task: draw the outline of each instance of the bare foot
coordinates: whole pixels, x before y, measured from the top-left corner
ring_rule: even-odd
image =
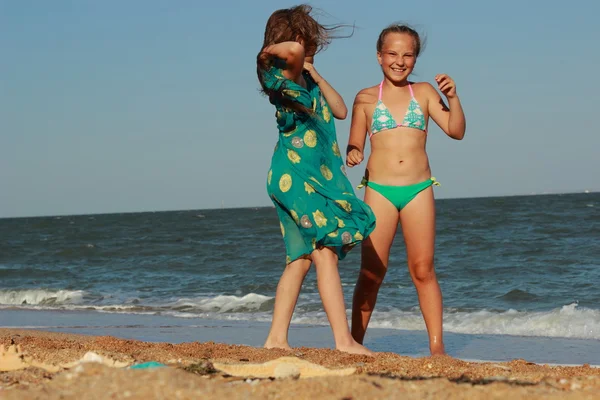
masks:
[[[287,342],[277,342],[267,339],[263,347],[267,349],[271,349],[275,348],[280,349],[290,350],[292,349]]]
[[[336,349],[340,351],[345,352],[352,354],[358,354],[371,356],[375,356],[375,353],[362,345],[358,343],[353,340],[352,342],[347,345],[338,345],[337,344]]]
[[[430,352],[431,356],[437,356],[446,355],[444,344],[443,343],[441,344],[430,344]]]

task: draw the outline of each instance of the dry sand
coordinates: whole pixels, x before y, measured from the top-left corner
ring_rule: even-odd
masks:
[[[537,365],[520,359],[505,363],[473,363],[447,357],[410,358],[391,353],[380,353],[375,357],[358,356],[327,349],[299,348],[289,351],[264,349],[215,343],[152,343],[114,338],[52,333],[29,330],[0,329],[0,344],[5,346],[4,356],[0,356],[0,371],[20,362],[22,369],[0,372],[0,399],[7,399],[184,399],[207,398],[222,399],[394,399],[398,398],[439,399],[477,398],[494,399],[591,399],[600,397],[600,369],[588,366],[564,367]],[[149,369],[129,369],[123,366],[149,361],[160,362],[169,366]],[[215,370],[214,365],[224,367],[220,364],[233,364],[228,374]],[[286,378],[253,378],[248,376],[290,375]],[[85,356],[105,362],[76,362]],[[265,363],[283,357],[294,357],[259,366],[247,364]],[[15,353],[17,344],[22,352]],[[101,359],[88,353],[95,352]],[[233,376],[239,372],[244,376]]]

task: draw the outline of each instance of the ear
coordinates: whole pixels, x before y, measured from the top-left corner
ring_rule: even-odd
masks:
[[[377,54],[377,58],[379,65],[382,65],[382,56],[380,52],[378,50]]]

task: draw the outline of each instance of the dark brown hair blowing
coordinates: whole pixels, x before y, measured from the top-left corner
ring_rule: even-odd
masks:
[[[345,25],[325,26],[317,22],[313,16],[313,7],[303,4],[289,8],[277,10],[268,19],[265,30],[262,48],[257,57],[257,74],[262,90],[272,101],[277,100],[285,107],[304,113],[311,113],[311,110],[283,96],[284,85],[278,90],[273,90],[265,87],[264,76],[277,61],[275,57],[262,51],[268,46],[288,41],[297,41],[301,39],[304,43],[305,53],[309,55],[313,55],[323,50],[331,43],[332,39],[339,37],[350,37],[348,36],[335,36],[333,33]]]

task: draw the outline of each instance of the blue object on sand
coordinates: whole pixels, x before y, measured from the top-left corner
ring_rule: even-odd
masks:
[[[133,369],[144,369],[162,367],[166,367],[166,365],[158,362],[152,361],[148,362],[133,365],[128,368]]]

